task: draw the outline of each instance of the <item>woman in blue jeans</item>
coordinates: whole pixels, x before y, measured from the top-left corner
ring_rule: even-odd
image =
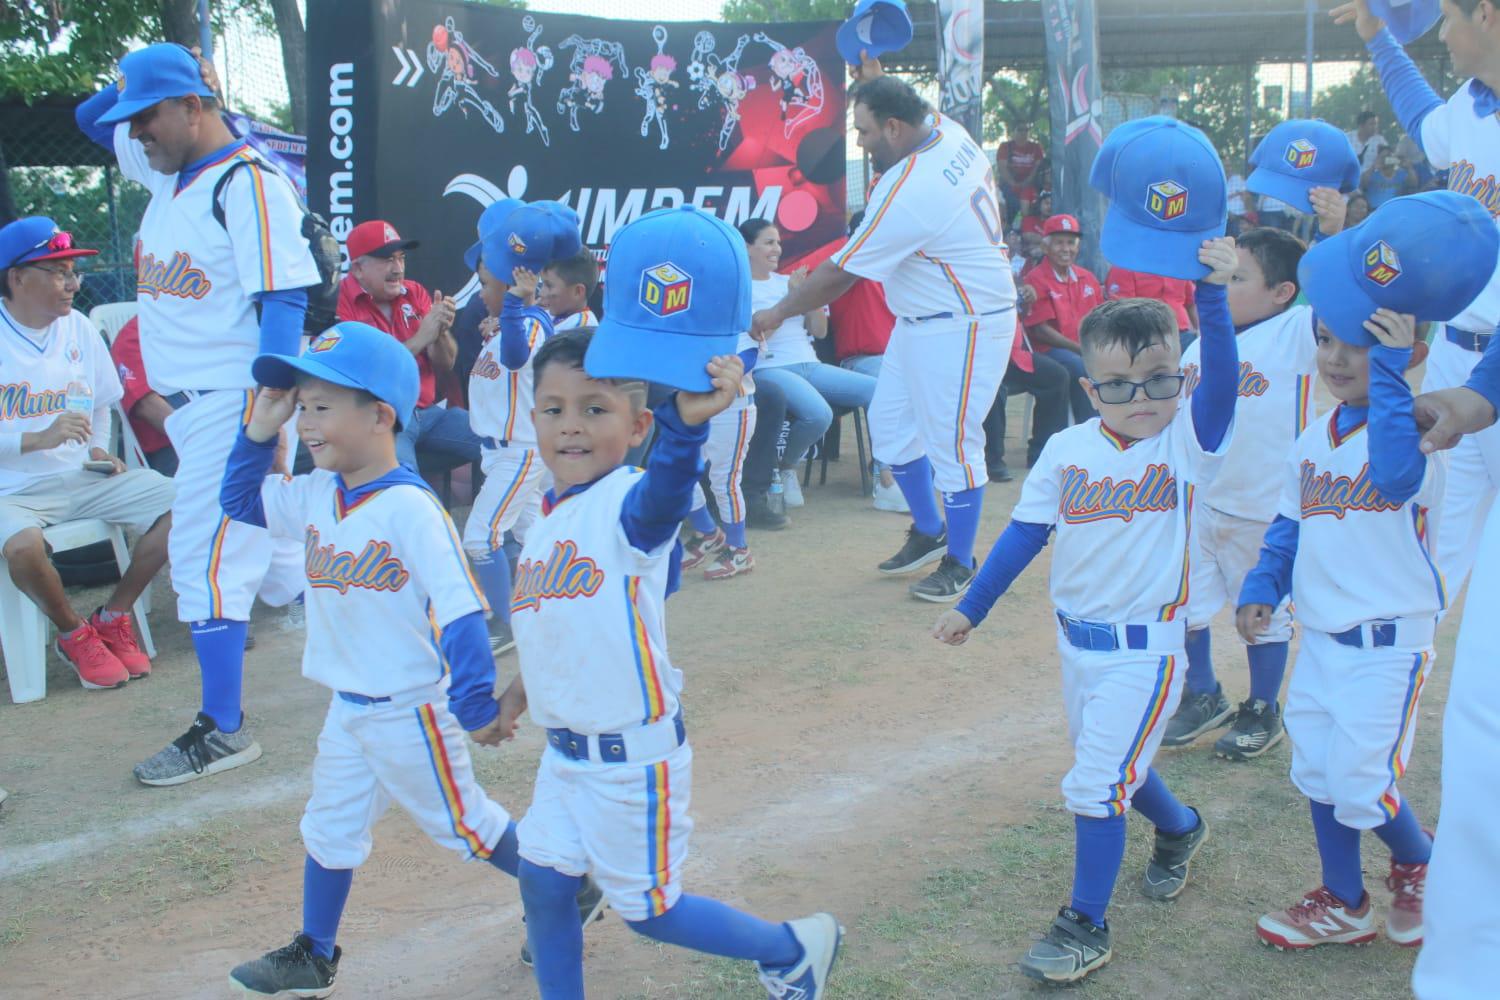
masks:
[[[826,312],[820,309],[788,321],[759,342],[742,337],[741,350],[757,345],[761,350],[753,372],[756,383],[771,382],[785,394],[790,427],[779,470],[788,506],[800,506],[803,502],[797,468],[809,448],[823,437],[833,420],[833,408],[869,407],[877,380],[861,373],[818,361],[811,339],[825,337],[828,328]],[[738,227],[747,245],[752,278],[752,301],[754,310],[767,308],[779,301],[807,275],[805,267],[790,276],[775,273],[782,257],[778,227],[765,219],[749,219]]]

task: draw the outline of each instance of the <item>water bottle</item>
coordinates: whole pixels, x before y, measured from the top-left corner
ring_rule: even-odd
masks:
[[[93,393],[87,382],[75,379],[68,384],[66,390],[65,408],[67,412],[79,413],[91,417],[94,410]]]
[[[784,516],[786,512],[785,493],[779,473],[773,479],[767,494],[767,503],[768,509],[773,515]]]

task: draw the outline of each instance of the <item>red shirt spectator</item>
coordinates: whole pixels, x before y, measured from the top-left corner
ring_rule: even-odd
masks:
[[[1166,304],[1173,312],[1180,331],[1195,330],[1198,325],[1194,282],[1188,280],[1166,277],[1114,267],[1108,273],[1107,298],[1112,299],[1138,297],[1158,300]]]
[[[1035,350],[1046,351],[1064,344],[1054,342],[1058,335],[1077,346],[1079,325],[1083,317],[1103,302],[1102,290],[1097,278],[1088,270],[1075,264],[1080,237],[1078,219],[1068,215],[1056,215],[1047,220],[1045,226],[1046,260],[1026,274],[1024,281],[1035,290],[1037,298],[1022,320],[1032,337]]]
[[[119,331],[110,348],[111,357],[117,367],[124,393],[120,404],[127,417],[142,451],[149,454],[171,447],[170,441],[162,430],[136,412],[137,404],[147,397],[155,394],[147,383],[140,345],[139,320],[132,317]]]
[[[1000,144],[997,151],[997,171],[1004,180],[1021,190],[1030,190],[1034,198],[1035,189],[1031,181],[1045,158],[1045,147],[1029,138],[1030,130],[1029,125],[1023,123],[1015,127],[1015,137]]]
[[[887,305],[882,286],[877,282],[861,278],[847,291],[828,305],[836,359],[841,361],[849,357],[885,354],[896,318]],[[805,266],[811,271],[848,242],[840,239],[818,248],[796,262],[797,267]]]

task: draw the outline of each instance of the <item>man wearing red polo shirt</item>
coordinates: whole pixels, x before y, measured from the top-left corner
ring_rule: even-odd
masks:
[[[1109,270],[1107,282],[1107,299],[1116,299],[1136,297],[1152,299],[1163,302],[1172,310],[1181,334],[1181,345],[1184,350],[1196,335],[1191,332],[1198,330],[1198,315],[1195,297],[1195,285],[1192,281],[1138,272],[1115,266]]]
[[[1011,128],[1009,138],[998,147],[996,157],[997,177],[1009,211],[1025,216],[1038,195],[1038,178],[1043,176],[1042,166],[1046,155],[1044,147],[1030,137],[1030,122],[1016,121]]]
[[[1096,276],[1076,263],[1080,240],[1079,220],[1069,214],[1051,216],[1043,225],[1045,260],[1026,275],[1024,282],[1036,291],[1036,299],[1022,319],[1034,351],[1045,354],[1065,367],[1071,377],[1070,396],[1073,419],[1079,423],[1095,415],[1095,411],[1079,380],[1087,376],[1080,352],[1078,331],[1082,318],[1103,302],[1102,289]]]
[[[350,259],[349,273],[341,283],[337,310],[338,320],[364,322],[401,340],[417,359],[422,388],[411,422],[397,435],[397,459],[415,471],[418,451],[437,453],[446,464],[453,465],[480,459],[480,441],[470,428],[467,411],[436,402],[436,378],[453,369],[458,347],[450,331],[456,311],[452,300],[438,292],[434,298],[417,282],[405,279],[406,252],[419,246],[416,241],[402,239],[392,225],[382,220],[369,220],[353,228],[345,243]]]

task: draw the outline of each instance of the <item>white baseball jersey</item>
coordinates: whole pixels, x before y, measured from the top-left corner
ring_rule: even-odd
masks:
[[[128,122],[115,127],[115,149],[123,176],[147,186],[152,196],[141,222],[135,252],[142,353],[151,388],[166,396],[181,390],[252,388],[250,364],[259,351],[259,325],[251,295],[262,292],[317,285],[320,275],[300,228],[303,212],[288,181],[271,171],[246,145],[233,146],[222,159],[205,167],[183,190],[177,191],[178,174],[161,174],[150,168],[140,142],[130,139]],[[213,191],[223,173],[243,161],[223,191],[224,227],[214,220],[211,203]]]
[[[1232,428],[1215,452],[1205,452],[1197,441],[1190,408],[1181,408],[1166,429],[1151,438],[1127,442],[1094,418],[1056,433],[1048,442],[1026,480],[1012,519],[1056,528],[1050,595],[1057,610],[1080,618],[1120,624],[1178,620],[1188,602],[1190,514],[1196,491],[1212,480],[1233,437]]]
[[[0,303],[0,495],[15,492],[37,478],[78,470],[88,457],[90,447],[109,448],[112,426],[112,405],[122,399],[123,391],[118,374],[99,333],[84,315],[74,310],[40,330],[24,326]],[[93,395],[91,439],[87,444],[76,442],[41,451],[21,452],[21,434],[45,431],[66,409],[68,385],[76,380],[87,385]]]
[[[1244,519],[1270,523],[1276,515],[1282,484],[1266,470],[1279,468],[1297,437],[1305,430],[1312,416],[1316,362],[1316,344],[1311,306],[1297,306],[1251,327],[1237,336],[1237,347],[1240,360],[1234,439],[1219,475],[1197,496],[1199,500],[1221,511]],[[1183,351],[1182,368],[1185,375],[1183,406],[1196,387],[1200,376],[1200,339]]]
[[[1451,190],[1471,195],[1480,201],[1500,223],[1500,184],[1495,179],[1500,166],[1500,120],[1493,114],[1481,117],[1475,114],[1470,82],[1465,82],[1444,105],[1435,109],[1423,119],[1420,129],[1421,146],[1435,170],[1449,170],[1448,185]],[[1485,290],[1467,309],[1452,321],[1452,325],[1464,330],[1486,333],[1493,331],[1500,322],[1500,269],[1496,270]]]
[[[1414,496],[1402,504],[1381,497],[1370,477],[1367,424],[1361,422],[1341,436],[1337,431],[1340,406],[1301,435],[1291,453],[1278,513],[1301,522],[1291,590],[1298,619],[1308,627],[1335,634],[1372,619],[1397,617],[1432,618],[1447,605],[1444,583],[1432,556],[1437,530],[1437,503],[1443,494],[1445,464],[1439,456],[1428,456],[1422,484]],[[1350,553],[1360,553],[1368,563],[1362,568],[1350,564]]]
[[[531,363],[532,354],[546,337],[542,324],[534,318],[524,317],[523,322],[528,346],[527,361],[517,370],[508,369],[500,361],[501,335],[497,333],[484,343],[472,369],[469,381],[470,427],[476,435],[513,444],[535,445],[536,433],[531,414],[534,404],[534,378]]]
[[[560,318],[554,318],[553,324],[555,333],[567,330],[597,326],[599,321],[591,309],[585,307],[584,309]]]
[[[268,476],[261,491],[267,525],[273,536],[301,539],[305,547],[307,636],[303,660],[303,675],[334,690],[376,697],[389,696],[441,681],[447,669],[438,643],[442,627],[470,613],[489,610],[462,554],[458,533],[435,495],[416,485],[399,483],[371,493],[345,509],[335,473],[319,470],[301,477]]]
[[[959,316],[987,315],[1013,306],[1017,295],[1004,241],[1004,230],[989,159],[959,123],[941,115],[933,115],[931,136],[900,162],[887,169],[872,192],[862,225],[831,259],[840,269],[882,283],[890,310],[899,317],[920,318],[948,314]]]
[[[627,493],[644,473],[621,467],[584,490],[561,498],[528,533],[515,575],[511,624],[517,641],[530,715],[542,727],[563,727],[585,734],[618,733],[675,716],[683,675],[672,665],[667,651],[664,611],[669,559],[676,537],[648,553],[632,546],[621,523],[622,506]]]

